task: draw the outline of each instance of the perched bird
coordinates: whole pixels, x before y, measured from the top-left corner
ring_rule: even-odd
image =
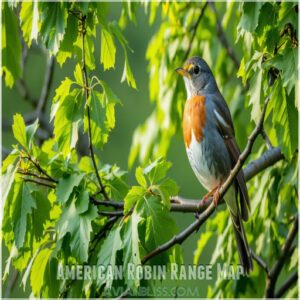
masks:
[[[195,174],[200,182],[209,192],[205,197],[207,200],[212,194],[216,206],[219,199],[219,188],[229,175],[240,155],[240,151],[235,139],[234,127],[229,109],[224,99],[219,90],[214,77],[207,63],[201,57],[192,57],[186,61],[183,68],[176,69],[177,73],[183,76],[187,94],[187,99],[185,105],[183,120],[183,135],[186,149],[190,164]],[[248,245],[242,221],[248,221],[250,206],[249,199],[243,171],[241,170],[238,174],[233,184],[223,197],[229,209],[236,241],[240,262],[243,267],[246,274],[253,269],[251,254]]]

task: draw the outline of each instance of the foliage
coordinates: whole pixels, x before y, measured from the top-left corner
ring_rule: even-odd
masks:
[[[43,45],[62,67],[68,59],[75,61],[74,71],[60,83],[51,102],[51,119],[54,125],[53,137],[38,145],[36,135],[39,120],[27,126],[21,114],[15,114],[12,128],[16,143],[13,150],[2,163],[2,197],[4,205],[4,217],[2,225],[2,238],[10,253],[4,275],[6,279],[12,264],[21,274],[24,287],[29,284],[33,297],[88,297],[115,296],[111,288],[118,285],[129,289],[136,295],[140,287],[151,285],[155,282],[130,278],[124,270],[124,280],[103,279],[94,280],[58,280],[56,276],[60,266],[81,264],[85,265],[110,266],[123,265],[125,269],[130,265],[142,265],[144,256],[179,233],[171,212],[171,197],[179,193],[177,183],[167,176],[171,163],[162,158],[166,156],[174,134],[180,131],[183,106],[185,95],[182,81],[174,75],[174,69],[182,64],[185,57],[200,53],[212,68],[225,99],[229,100],[238,138],[243,144],[253,125],[249,119],[257,123],[265,97],[271,98],[266,117],[265,128],[273,145],[281,147],[285,160],[254,178],[249,186],[252,209],[251,221],[245,227],[248,239],[255,252],[271,264],[276,260],[297,207],[297,104],[296,97],[298,34],[298,17],[294,3],[285,2],[200,4],[196,3],[123,3],[119,21],[109,21],[109,3],[65,2],[50,3],[30,2],[11,2],[2,4],[2,72],[6,86],[10,88],[22,77],[20,32],[24,41],[29,47],[35,42]],[[136,90],[136,83],[130,63],[130,47],[123,32],[129,22],[136,23],[135,12],[139,5],[147,7],[150,25],[159,18],[160,26],[150,42],[147,51],[150,99],[154,104],[154,110],[145,122],[136,129],[128,161],[131,168],[138,159],[141,165],[135,169],[136,185],[128,185],[125,172],[115,165],[106,165],[95,156],[93,148],[102,148],[109,140],[109,136],[115,125],[115,105],[123,103],[107,83],[94,72],[96,64],[102,64],[103,72],[116,67],[116,53],[121,49],[124,55],[124,65],[121,80]],[[219,211],[205,224],[205,233],[201,233],[194,255],[194,264],[201,262],[201,255],[209,243],[216,243],[211,256],[211,264],[221,260],[236,264],[238,260],[227,211]],[[256,267],[250,278],[243,277],[240,281],[219,281],[208,289],[207,297],[236,297],[262,294],[264,286],[260,269]],[[148,265],[169,265],[173,262],[182,263],[182,251],[179,245],[150,259]],[[85,134],[89,138],[90,156],[81,156],[78,152],[79,137]],[[100,201],[124,202],[124,208],[120,215],[114,215],[113,209],[103,206]],[[260,157],[266,146],[261,140],[252,158]],[[296,269],[297,257],[293,254],[288,271]],[[221,25],[225,30],[232,48],[224,43]],[[95,58],[95,43],[100,43],[100,57]],[[238,66],[232,53],[237,53]],[[249,120],[249,126],[245,126],[245,120]]]

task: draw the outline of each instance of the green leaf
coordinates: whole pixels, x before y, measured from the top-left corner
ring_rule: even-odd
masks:
[[[88,257],[88,248],[90,239],[90,235],[92,230],[91,222],[97,217],[97,210],[95,206],[90,204],[88,210],[81,214],[82,209],[82,205],[76,206],[77,199],[75,195],[69,205],[65,206],[59,221],[58,220],[57,229],[59,233],[58,239],[65,237],[67,233],[70,233],[70,247],[73,255],[79,263],[86,262]]]
[[[18,21],[16,16],[13,12],[11,8],[9,8],[8,3],[4,2],[2,6],[2,67],[1,69],[4,74],[5,83],[7,87],[11,88],[16,80],[20,77],[22,73],[21,66],[21,41],[18,34]]]
[[[133,264],[135,266],[140,265],[141,263],[139,248],[139,244],[138,225],[141,220],[142,220],[139,214],[134,210],[130,217],[123,223],[122,230],[123,251],[124,263],[123,263],[125,270],[129,270],[128,269],[129,264]],[[139,280],[137,276],[131,278],[125,271],[125,281],[127,286],[135,290],[139,285]]]
[[[67,21],[67,25],[66,29],[65,34],[62,41],[61,42],[59,50],[56,57],[58,63],[62,66],[68,58],[71,58],[74,52],[74,44],[76,41],[79,34],[78,29],[78,22],[76,18],[74,17],[69,17]]]
[[[39,241],[44,237],[44,227],[47,222],[49,219],[50,214],[51,204],[47,197],[47,194],[42,190],[36,187],[34,188],[36,189],[31,192],[32,197],[35,199],[36,203],[36,209],[32,211],[31,220],[30,219],[32,226],[32,232],[35,237],[36,240]]]
[[[251,115],[251,119],[255,121],[257,123],[260,117],[261,113],[261,108],[260,104],[261,98],[262,76],[262,69],[259,69],[254,75],[251,80],[250,82],[250,86],[248,94],[250,98],[248,103],[252,105]]]
[[[27,141],[25,123],[23,117],[19,114],[15,114],[13,118],[13,124],[12,126],[13,134],[16,140],[25,148],[27,148]]]
[[[103,65],[105,70],[109,69],[114,67],[115,63],[116,48],[112,34],[107,30],[103,28],[101,32],[101,50],[100,61]]]
[[[282,78],[283,86],[287,88],[288,95],[295,86],[297,81],[297,62],[298,64],[297,55],[297,48],[292,48],[291,46],[287,46],[283,51],[282,55],[278,55],[274,58],[271,61],[272,65],[278,69],[282,71]]]
[[[71,174],[64,174],[62,178],[60,179],[56,189],[56,196],[58,201],[62,203],[66,203],[70,197],[72,192],[74,188],[75,187],[79,186],[84,176],[84,173],[76,174],[78,173],[75,173]]]
[[[107,269],[108,265],[113,271],[116,265],[116,260],[117,252],[122,249],[122,242],[120,234],[121,226],[117,226],[111,230],[106,238],[103,243],[97,257],[98,257],[97,265],[99,266],[103,266]],[[113,280],[111,277],[105,276],[105,278],[103,282],[98,282],[99,287],[103,284],[106,284],[106,288],[109,289],[111,288]]]
[[[128,47],[128,42],[121,31],[121,30],[117,22],[116,21],[112,21],[109,25],[109,27],[115,36],[118,40],[120,44],[124,47]]]
[[[39,126],[38,119],[36,119],[36,121],[32,124],[26,127],[26,140],[28,148],[31,149],[32,147],[33,139],[36,132]]]
[[[288,270],[289,270],[289,271],[295,267],[299,266],[298,265],[298,249],[297,246],[293,253],[291,257],[291,258]]]
[[[194,257],[193,262],[194,265],[198,265],[199,263],[200,257],[204,248],[207,244],[210,239],[213,235],[213,233],[212,231],[208,231],[201,234],[197,244],[197,248],[194,253]]]
[[[37,297],[39,296],[44,282],[44,277],[46,266],[48,262],[49,258],[52,253],[53,250],[50,248],[43,248],[38,254],[33,263],[30,277],[30,281],[33,294]]]
[[[285,90],[286,89],[282,88],[281,80],[277,78],[273,91],[272,100],[271,104],[274,108],[273,109],[273,125],[276,130],[276,135],[278,143],[282,146],[282,150],[286,158],[291,158],[298,145],[297,123],[297,111],[294,105],[294,97],[293,93],[287,96]]]
[[[89,195],[88,191],[84,190],[81,190],[78,195],[78,198],[76,202],[77,213],[80,214],[82,214],[86,212],[89,208]]]
[[[104,91],[104,94],[105,102],[108,103],[114,104],[121,103],[120,99],[119,99],[109,86],[108,87],[107,83],[102,80],[100,80],[100,83]]]
[[[23,290],[25,290],[27,281],[31,272],[32,266],[34,261],[40,250],[40,248],[38,248],[35,252],[33,256],[30,260],[29,263],[26,268],[23,276],[22,279]]]
[[[261,10],[262,3],[258,2],[244,2],[243,5],[242,9],[243,13],[240,19],[240,21],[238,25],[238,29],[243,29],[250,32],[256,31],[255,30],[258,24],[259,14],[260,8]]]
[[[166,161],[161,158],[160,158],[156,160],[144,169],[144,173],[148,178],[151,184],[152,185],[156,183],[167,176],[165,175],[172,165],[171,163]]]
[[[105,165],[101,170],[101,175],[105,180],[105,184],[108,188],[108,193],[111,199],[122,201],[123,201],[129,190],[129,187],[127,183],[126,184],[125,176],[128,172],[123,171],[118,167],[117,166],[113,166]],[[104,173],[106,175],[103,175],[103,171]]]
[[[285,1],[280,4],[279,14],[278,16],[279,26],[283,29],[285,25],[289,23],[292,24],[294,29],[297,30],[298,26],[298,13],[295,8],[295,7],[297,4],[297,2],[292,2],[294,1],[289,2],[285,2]]]
[[[26,230],[28,229],[28,215],[32,215],[32,209],[37,208],[36,201],[32,196],[30,192],[29,185],[24,182],[17,182],[14,187],[14,193],[12,201],[12,204],[10,208],[10,215],[12,216],[12,220],[13,224],[12,223],[15,239],[15,241],[17,248],[21,248],[23,246],[25,237]]]
[[[48,49],[54,54],[58,52],[60,44],[64,36],[68,15],[67,8],[67,4],[61,2],[59,3],[53,3],[51,6],[47,3],[38,3],[41,7],[41,25],[40,34],[43,41]]]
[[[135,175],[136,179],[141,186],[146,189],[147,187],[147,182],[145,177],[143,173],[143,169],[140,167],[139,166],[136,170]]]
[[[132,187],[129,191],[124,200],[124,214],[127,214],[132,208],[136,203],[138,201],[142,198],[143,198],[146,192],[146,190],[144,187],[140,186],[132,186]]]
[[[62,101],[69,95],[71,85],[74,83],[70,78],[66,77],[61,83],[59,87],[56,89],[54,99],[53,97],[53,102]],[[53,117],[52,115],[51,120]]]
[[[69,95],[64,98],[61,98],[59,102],[52,106],[52,116],[55,116],[54,125],[54,134],[55,138],[58,143],[58,148],[66,158],[70,154],[71,150],[75,148],[78,140],[78,129],[82,121],[82,117],[84,113],[84,108],[82,98],[82,91],[78,89],[74,89]]]
[[[28,46],[29,47],[31,46],[31,42],[33,39],[37,40],[38,36],[39,25],[38,20],[39,20],[38,3],[37,1],[34,1],[30,2],[22,2],[20,13],[21,27],[23,34],[24,39]]]
[[[1,197],[3,205],[4,206],[8,195],[11,189],[14,179],[15,174],[17,169],[17,165],[10,164],[7,168],[6,173],[3,175],[1,175]]]
[[[101,85],[103,86],[104,92],[103,94],[93,90],[90,95],[90,113],[91,133],[93,145],[96,147],[102,147],[107,142],[109,133],[115,126],[115,105],[119,100],[107,85],[107,84],[101,81]],[[86,113],[84,120],[84,127],[86,132],[88,132],[88,117]]]
[[[85,61],[87,69],[92,70],[96,69],[95,68],[94,48],[94,42],[92,37],[87,30],[87,35],[85,35],[84,51],[85,57]],[[78,34],[76,42],[74,44],[73,52],[77,58],[77,62],[82,62],[82,36]]]
[[[174,196],[178,194],[179,189],[176,183],[176,182],[169,178],[166,178],[159,184],[154,185],[151,187],[153,190],[158,192],[161,198],[163,203],[166,207],[168,209],[170,209],[171,205],[171,204],[170,200],[171,196]]]
[[[176,223],[175,223],[166,207],[161,204],[159,198],[155,196],[148,197],[144,197],[137,205],[137,209],[140,213],[142,217],[146,221],[145,240],[145,245],[148,253],[153,250],[170,239],[176,234],[177,228]],[[172,251],[170,250],[152,259],[151,260],[152,264],[158,265],[162,264],[166,264],[170,259],[169,255]]]
[[[19,156],[19,151],[17,149],[13,149],[9,155],[2,161],[2,166],[1,171],[2,169],[2,173],[3,175],[6,171],[7,172],[8,167],[12,164],[15,164],[16,160]]]
[[[57,277],[58,273],[58,261],[55,257],[51,257],[48,261],[45,272],[44,278],[44,282],[45,284],[43,289],[42,298],[48,299],[49,298],[55,298],[55,299],[59,298],[60,286],[60,281]]]
[[[80,86],[84,86],[83,78],[82,75],[82,71],[80,65],[81,64],[77,64],[75,68],[74,75],[76,81]]]
[[[124,50],[125,60],[124,67],[121,82],[124,82],[126,80],[128,85],[135,89],[136,89],[136,82],[132,71],[129,62],[127,52],[124,47]]]

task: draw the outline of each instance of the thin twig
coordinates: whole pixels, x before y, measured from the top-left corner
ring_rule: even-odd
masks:
[[[269,269],[267,263],[259,256],[252,250],[254,249],[251,249],[251,255],[253,258],[262,269],[266,272],[267,276],[269,276]]]
[[[23,182],[31,182],[36,184],[39,185],[45,186],[50,188],[55,189],[55,186],[45,182],[32,179],[26,178],[22,179],[25,181]]]
[[[262,128],[261,133],[261,134],[267,145],[268,149],[272,149],[273,147],[273,146],[269,138],[264,129],[265,128]]]
[[[296,283],[298,279],[298,272],[296,271],[294,271],[286,280],[278,290],[278,291],[275,293],[274,298],[278,299],[282,297],[290,287]]]
[[[269,275],[267,278],[265,293],[265,298],[272,298],[274,297],[276,282],[282,269],[284,265],[284,263],[288,256],[288,254],[292,246],[292,244],[298,232],[298,216],[297,216],[294,221],[291,229],[289,232],[285,242],[282,248],[281,254],[274,264],[270,271]]]
[[[12,275],[10,279],[7,284],[4,295],[4,299],[6,299],[10,298],[11,293],[14,289],[14,287],[15,287],[19,277],[19,273],[18,270],[14,270]]]
[[[218,14],[215,5],[213,1],[212,1],[209,3],[211,8],[214,13],[216,18],[217,34],[221,43],[222,43],[227,52],[228,55],[231,59],[236,69],[238,70],[240,65],[239,61],[236,56],[232,48],[231,48],[227,39],[220,20],[218,16]]]
[[[119,201],[103,200],[98,200],[96,199],[92,196],[90,196],[90,200],[92,204],[99,206],[101,205],[107,207],[121,208],[121,210],[124,206],[124,202],[123,201]]]
[[[15,85],[17,89],[19,94],[24,100],[29,102],[32,107],[36,107],[37,103],[38,103],[38,99],[33,98],[29,91],[29,90],[24,79],[21,79],[17,80]]]
[[[55,65],[54,62],[54,58],[53,56],[48,59],[46,72],[44,80],[43,86],[38,103],[36,110],[37,117],[38,116],[43,112],[45,111],[46,105],[47,100],[50,92],[51,85],[53,80],[54,70]]]
[[[192,36],[190,40],[188,48],[186,52],[183,60],[185,61],[188,57],[191,51],[193,42],[195,38],[198,27],[206,9],[208,4],[208,2],[205,2],[204,6],[203,6],[196,22],[194,26],[193,27],[193,31]]]
[[[90,108],[88,104],[87,107],[88,128],[89,144],[90,153],[93,165],[95,172],[99,185],[101,192],[106,200],[110,200],[105,190],[105,188],[100,177],[97,167],[94,150],[92,142],[91,123]],[[85,26],[86,16],[82,15],[80,19],[82,24],[81,34],[82,36],[82,72],[84,81],[85,97],[86,103],[88,102],[89,94],[89,85],[87,72],[85,58],[85,38],[86,30]]]
[[[98,215],[105,216],[122,216],[124,215],[123,211],[98,211]]]
[[[112,227],[116,221],[117,221],[120,216],[112,216],[100,230],[93,238],[91,242],[91,244],[95,243],[94,244],[90,249],[90,254],[93,253],[98,243]],[[90,257],[92,256],[90,255],[89,255]]]
[[[125,291],[116,298],[114,299],[117,300],[122,299],[127,297],[128,296],[130,292],[130,288],[127,288]]]
[[[29,153],[27,153],[26,152],[27,156],[23,158],[27,158],[32,162],[39,172],[46,176],[49,180],[55,183],[58,183],[58,181],[52,177],[45,171],[42,168],[37,161],[36,161],[31,157]]]
[[[41,180],[48,181],[54,182],[52,181],[47,177],[43,177],[39,175],[34,173],[21,170],[18,170],[17,173],[21,174],[27,176],[25,175],[29,176],[34,177]]]

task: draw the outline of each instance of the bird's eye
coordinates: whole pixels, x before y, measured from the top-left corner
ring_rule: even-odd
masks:
[[[193,70],[194,72],[194,74],[198,74],[200,70],[199,66],[196,65]]]

